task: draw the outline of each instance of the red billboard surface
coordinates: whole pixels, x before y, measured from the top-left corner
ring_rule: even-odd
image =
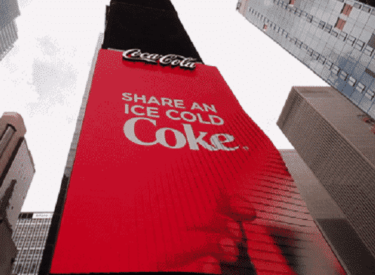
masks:
[[[308,266],[301,259],[306,256],[304,248],[318,236],[316,228],[276,149],[265,135],[243,110],[216,68],[198,64],[194,70],[186,70],[176,67],[140,63],[123,60],[121,51],[100,50],[80,137],[51,268],[51,274],[68,274],[170,271],[236,274],[294,274],[299,266]],[[291,257],[283,247],[295,249]]]

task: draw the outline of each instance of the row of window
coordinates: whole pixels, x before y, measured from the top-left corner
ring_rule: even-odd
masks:
[[[330,69],[333,74],[339,76],[339,78],[343,80],[343,81],[347,81],[348,84],[352,87],[356,87],[355,90],[360,93],[362,93],[365,91],[366,87],[364,84],[356,80],[353,76],[349,76],[346,72],[335,65],[332,65]],[[368,89],[365,94],[366,97],[371,100],[374,99],[375,95],[375,91]]]
[[[280,6],[285,9],[299,17],[305,17],[306,21],[321,29],[335,37],[336,37],[354,47],[361,52],[364,48],[364,53],[370,56],[374,52],[373,45],[368,45],[365,47],[366,43],[343,31],[342,30],[346,22],[346,21],[340,18],[339,17],[334,27],[324,21],[319,19],[308,13],[300,9],[290,6],[290,4],[285,2],[281,0],[272,0],[276,5]],[[352,10],[348,7],[345,7],[345,5],[350,6],[345,4],[343,9],[347,12]],[[260,17],[264,16],[258,13],[260,12],[256,12],[255,16]],[[248,9],[253,13],[254,9],[250,8]],[[335,30],[335,28],[341,31],[340,33]],[[373,11],[375,16],[375,8]],[[373,35],[373,36],[375,40],[375,35]]]
[[[350,13],[354,5],[355,9],[356,8],[365,12],[370,13],[373,15],[375,15],[375,9],[371,9],[370,7],[366,5],[362,5],[361,3],[355,2],[353,6],[345,3],[343,8],[341,12],[343,14],[349,16]],[[336,0],[339,2],[344,2],[344,0]],[[359,0],[355,0],[357,1]]]
[[[38,232],[44,232],[49,229],[50,225],[50,224],[33,225],[27,224],[28,225],[23,225],[17,224],[16,228],[13,234],[13,238],[14,238],[21,235],[36,235],[40,233]]]
[[[44,235],[31,235],[21,236],[17,238],[13,238],[13,239],[15,243],[28,242],[36,240],[43,240],[47,239],[48,235],[46,234],[42,234]]]
[[[31,249],[32,248],[44,247],[44,246],[46,242],[46,240],[42,240],[44,241],[36,241],[30,242],[20,243],[16,245],[18,249],[27,250]]]
[[[17,222],[17,224],[21,225],[26,224],[46,224],[51,223],[51,219],[19,219]]]
[[[364,11],[370,13],[370,11],[372,15],[375,15],[375,9],[370,10],[372,9],[370,7],[366,5],[362,5],[361,3],[355,2],[353,6],[358,9],[360,9]],[[338,0],[341,2],[343,2],[343,0]]]
[[[349,15],[351,10],[353,6],[356,8],[360,10],[362,10],[368,13],[372,12],[370,13],[373,15],[375,15],[375,9],[371,9],[370,7],[366,5],[362,5],[361,3],[356,2],[353,4],[355,5],[351,6],[345,3],[344,6],[343,10],[340,12],[346,15]],[[339,2],[344,2],[344,0],[336,0]],[[347,5],[350,7],[345,7],[345,5]],[[354,0],[357,1],[359,0]],[[347,13],[349,14],[346,14]]]
[[[22,240],[38,238],[42,238],[47,236],[48,234],[48,229],[46,229],[39,232],[34,232],[34,234],[29,234],[25,233],[21,234],[17,234],[17,235],[13,237],[13,240]]]
[[[20,219],[16,222],[19,224],[43,224],[50,223],[51,221],[51,219]]]
[[[43,233],[48,232],[48,230],[50,226],[49,225],[44,227],[38,228],[25,228],[25,230],[19,230],[14,232],[13,237],[14,238],[18,237],[19,236],[23,236],[38,235],[42,235],[39,233]]]
[[[23,273],[30,274],[37,274],[38,270],[39,264],[35,263],[27,265],[23,264],[15,264],[13,271],[13,274],[25,274]]]
[[[28,242],[22,243],[17,244],[17,248],[22,249],[26,249],[39,247],[43,247],[45,245],[46,241],[45,240],[43,241]]]
[[[42,234],[44,235],[35,235],[29,236],[31,235],[25,236],[20,236],[16,238],[13,238],[13,239],[15,243],[20,242],[35,240],[43,240],[47,238],[47,234]]]
[[[36,236],[40,235],[47,234],[46,231],[47,233],[49,229],[49,225],[48,227],[42,229],[36,230],[27,230],[15,232],[15,234],[13,234],[13,238],[15,238],[23,236]]]
[[[35,228],[47,226],[52,222],[43,222],[45,223],[39,222],[18,222],[16,228],[16,229],[18,228],[19,229],[27,227],[27,228],[31,227]]]
[[[31,255],[38,254],[39,252],[39,254],[43,252],[44,248],[36,248],[34,249],[18,249],[18,253],[17,255],[21,257],[22,256],[30,254]]]
[[[350,76],[344,71],[330,61],[325,57],[321,55],[305,44],[301,41],[293,37],[291,37],[287,31],[281,28],[267,18],[262,15],[258,16],[259,12],[255,11],[253,8],[249,8],[249,11],[257,16],[265,23],[269,24],[271,28],[281,35],[282,35],[295,45],[300,48],[306,51],[307,55],[311,56],[313,59],[318,60],[318,62],[326,66],[334,75],[338,75],[342,80],[347,81],[349,85],[353,87],[356,86],[356,91],[362,94],[367,87],[362,83],[357,81],[354,77]],[[364,95],[371,100],[374,99],[375,91],[368,89]],[[267,25],[263,25],[263,30],[267,30]],[[375,51],[372,49],[369,55],[372,55]]]
[[[15,240],[21,243],[28,242],[28,243],[36,241],[45,241],[47,238],[47,236],[31,236],[33,237],[28,237],[22,238]]]

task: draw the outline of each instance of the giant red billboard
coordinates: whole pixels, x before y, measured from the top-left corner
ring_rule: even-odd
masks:
[[[200,64],[195,65],[191,59],[177,58],[175,62],[163,56],[142,54],[136,50],[125,52],[123,59],[121,51],[100,50],[90,92],[51,267],[50,274],[120,273],[172,271],[222,274],[295,274],[309,266],[303,260],[313,249],[305,249],[315,240],[324,243],[277,150],[256,124],[248,117],[216,68]],[[317,253],[316,264],[338,265],[332,255],[318,256],[319,252],[331,253],[326,247]],[[146,59],[149,63],[139,62],[130,56]]]

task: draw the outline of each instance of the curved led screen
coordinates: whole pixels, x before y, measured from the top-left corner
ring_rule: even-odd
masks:
[[[306,267],[304,247],[310,246],[320,236],[277,150],[265,135],[243,110],[216,68],[200,64],[193,70],[123,60],[121,51],[100,50],[89,97],[52,263],[50,274],[67,274],[147,272],[172,271],[220,274],[293,274]],[[322,263],[331,264],[324,255]]]

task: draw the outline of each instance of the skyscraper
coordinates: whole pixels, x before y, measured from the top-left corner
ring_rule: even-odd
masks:
[[[0,6],[0,60],[10,51],[18,37],[17,34],[17,27],[15,22],[15,18],[20,15],[20,13],[18,5],[17,0],[2,0]]]
[[[17,255],[13,267],[12,275],[24,274],[31,275],[37,275],[38,273],[49,229],[52,219],[53,213],[47,212],[37,212],[31,213],[27,212],[23,212],[19,215],[15,230],[13,233],[12,238],[17,248]]]
[[[239,11],[245,18],[309,68],[317,75],[338,91],[371,117],[375,118],[375,32],[375,8],[371,5],[351,0],[240,0],[237,7]]]
[[[169,1],[121,1],[112,1],[106,12],[106,32],[99,40],[57,203],[47,241],[39,274],[122,274],[130,272],[188,272],[213,274],[345,274],[342,268],[317,228],[277,150],[261,130],[244,112],[217,69],[204,64],[178,19],[177,13]]]
[[[339,206],[342,215],[315,217],[317,223],[325,235],[346,264],[351,274],[371,274],[375,269],[375,238],[374,233],[375,221],[374,217],[375,201],[374,181],[375,173],[375,140],[373,128],[375,121],[340,95],[332,87],[293,87],[291,91],[278,121],[278,125],[319,181],[316,185],[322,184],[332,198],[327,200],[330,204]],[[315,199],[321,199],[319,194],[315,194]],[[352,255],[362,255],[356,258]]]
[[[4,113],[0,120],[0,248],[0,274],[10,274],[12,265],[16,256],[16,248],[11,238],[15,228],[18,216],[24,201],[32,179],[35,172],[33,160],[27,146],[24,136],[26,129],[22,118],[19,114],[10,112]]]
[[[373,1],[303,1],[299,0],[281,1],[277,0],[269,1],[257,0],[253,1],[239,1],[237,8],[248,20],[333,87],[293,87],[278,121],[278,125],[311,171],[304,170],[304,177],[313,179],[314,186],[325,188],[328,193],[325,201],[338,208],[342,215],[314,216],[316,222],[350,274],[371,274],[375,268],[372,218],[375,198],[372,194],[374,186],[372,178],[373,170],[372,152],[375,147],[373,135],[374,131],[375,63],[374,55],[375,41],[375,10]],[[295,171],[293,175],[303,173],[295,169],[294,165],[301,167],[300,162],[291,162],[290,168]],[[315,199],[321,199],[319,194],[315,194]],[[352,255],[362,255],[358,259]]]

